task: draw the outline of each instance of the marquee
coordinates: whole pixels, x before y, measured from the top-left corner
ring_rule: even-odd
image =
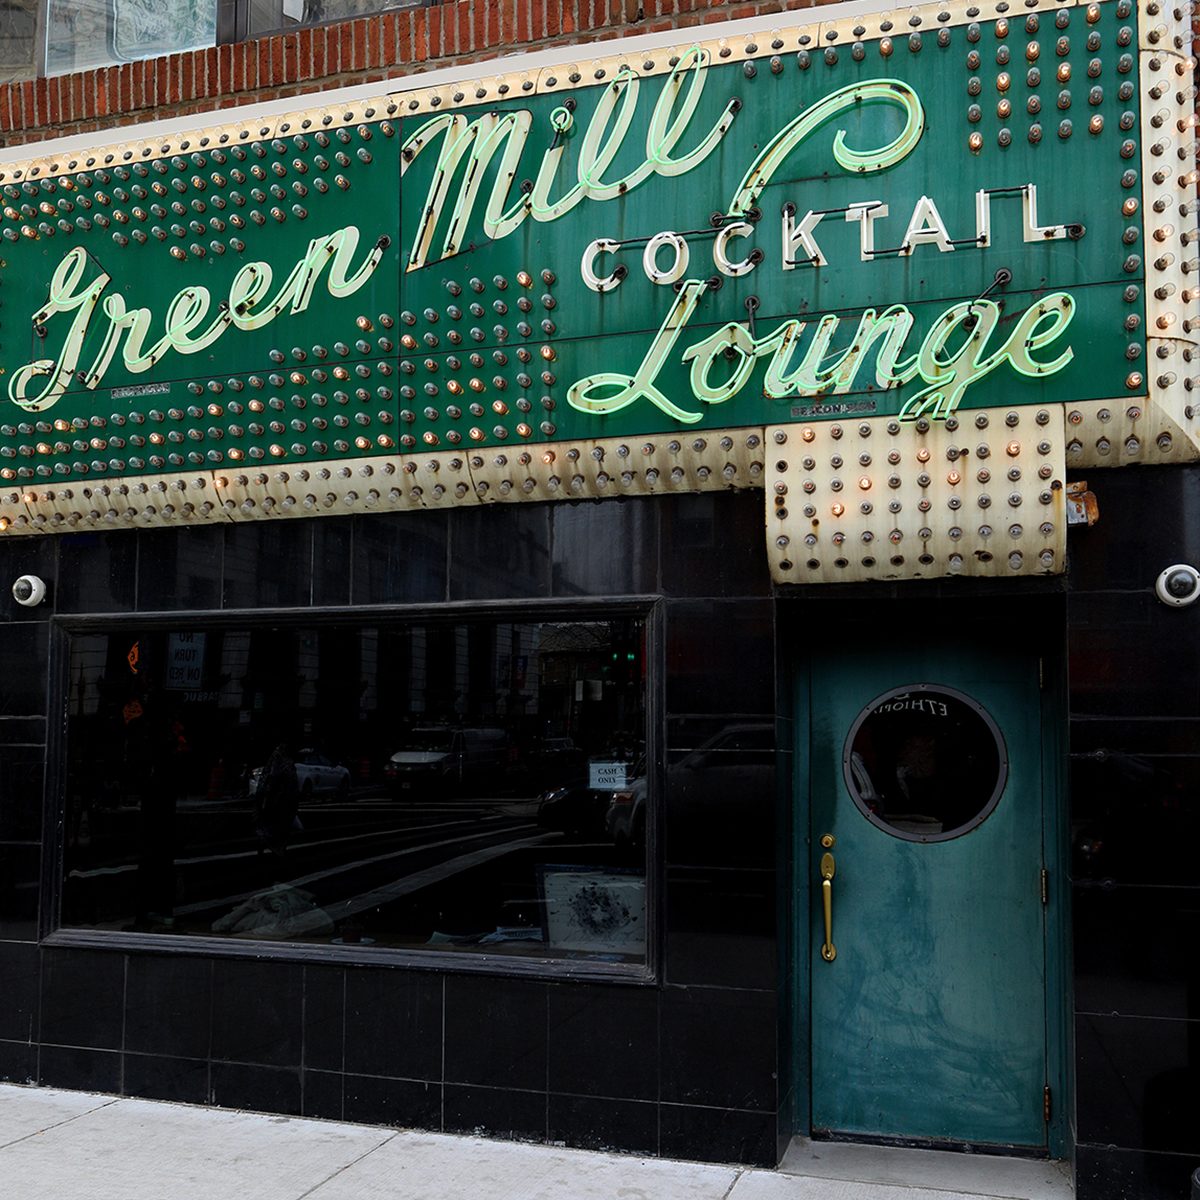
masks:
[[[1190,11],[1127,1],[1000,3],[863,13],[861,5],[808,10],[808,24],[750,22],[704,27],[702,41],[660,36],[605,44],[605,57],[582,59],[579,47],[391,82],[388,92],[309,96],[290,112],[243,110],[110,144],[50,143],[36,160],[0,162],[0,529],[9,534],[723,488],[764,488],[772,569],[781,582],[967,573],[1026,574],[1062,570],[1065,469],[1198,457],[1191,360],[1200,307]]]

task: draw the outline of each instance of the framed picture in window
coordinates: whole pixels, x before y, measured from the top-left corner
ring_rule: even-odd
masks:
[[[546,945],[552,950],[644,958],[646,946],[645,876],[637,871],[608,868],[599,870],[585,866],[545,865],[539,871],[539,887]]]

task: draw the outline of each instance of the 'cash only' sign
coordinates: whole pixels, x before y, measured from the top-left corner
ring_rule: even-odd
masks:
[[[694,437],[701,432],[880,418],[928,427],[975,409],[1146,398],[1147,328],[1144,199],[1139,13],[1131,1],[915,10],[797,26],[666,46],[605,44],[607,58],[568,64],[561,54],[536,69],[425,86],[303,111],[104,147],[66,147],[33,162],[1,164],[0,482],[33,493],[229,471],[317,470],[426,460],[429,455],[526,454],[613,438]],[[455,501],[443,478],[422,500]]]

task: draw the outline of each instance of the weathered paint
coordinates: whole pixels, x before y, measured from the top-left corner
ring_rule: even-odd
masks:
[[[927,650],[884,651],[875,647],[823,656],[813,664],[811,718],[811,841],[798,884],[811,888],[812,1124],[815,1130],[914,1139],[1039,1147],[1046,1144],[1042,1092],[1047,1081],[1045,932],[1039,879],[1043,860],[1041,721],[1037,661],[1029,655],[939,640]],[[996,809],[975,831],[931,845],[901,840],[875,827],[856,809],[843,781],[842,752],[847,732],[864,706],[890,688],[921,682],[950,686],[981,702],[998,724],[1008,749],[1009,779]],[[821,959],[820,836],[836,836],[833,925],[837,956],[832,964]]]

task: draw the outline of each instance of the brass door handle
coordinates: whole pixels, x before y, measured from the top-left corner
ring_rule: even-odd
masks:
[[[826,852],[820,860],[820,873],[822,881],[822,897],[823,903],[825,939],[821,949],[822,958],[827,962],[833,962],[837,953],[832,936],[832,881],[835,874],[836,866],[833,854]]]

